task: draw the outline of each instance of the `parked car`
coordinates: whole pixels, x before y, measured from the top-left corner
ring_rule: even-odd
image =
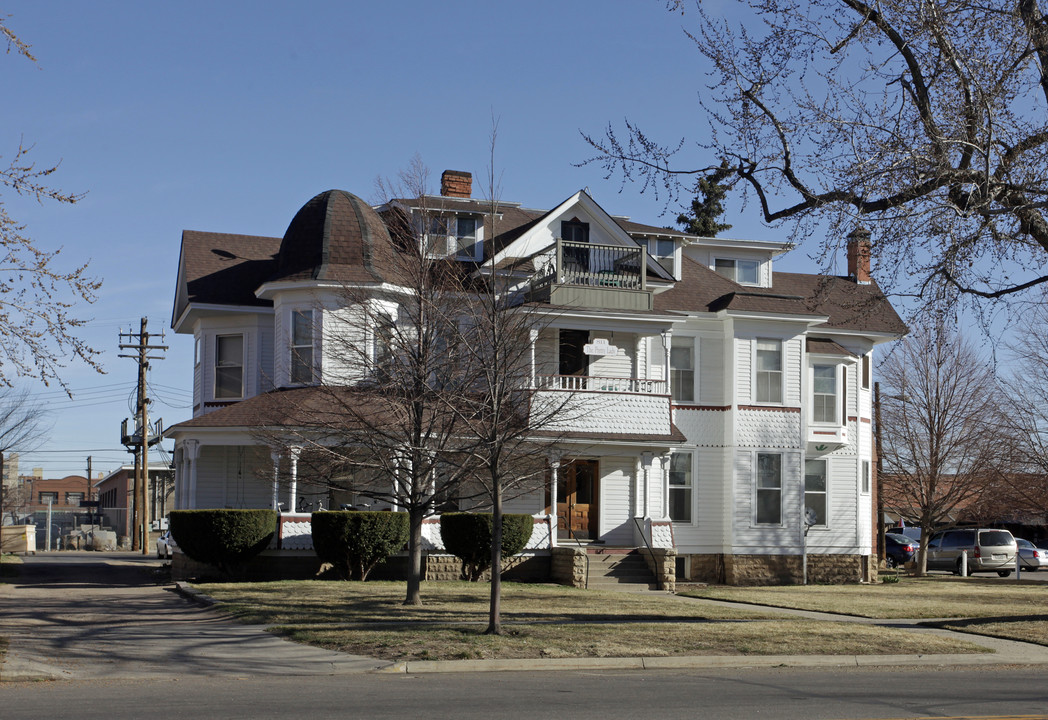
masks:
[[[1022,569],[1027,570],[1037,570],[1043,567],[1048,568],[1048,551],[1035,546],[1032,542],[1016,537],[1016,541]]]
[[[891,568],[896,567],[912,560],[919,548],[919,544],[908,537],[897,533],[885,533],[885,558],[887,567]]]
[[[162,533],[156,541],[157,558],[171,558],[174,550],[177,546],[169,530]]]
[[[921,531],[919,527],[892,527],[885,530],[886,535],[891,534],[902,535],[919,544],[921,537]]]
[[[946,570],[961,574],[962,562],[962,553],[967,552],[967,573],[995,571],[1001,577],[1008,577],[1014,568],[1017,549],[1015,540],[1009,531],[1000,529],[980,528],[967,528],[942,531],[934,534],[930,539],[927,550],[927,570]]]

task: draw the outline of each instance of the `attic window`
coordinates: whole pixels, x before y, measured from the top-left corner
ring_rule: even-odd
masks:
[[[646,248],[649,254],[654,259],[669,273],[675,276],[675,242],[671,239],[643,238],[637,241],[641,246]]]
[[[741,285],[759,285],[759,262],[754,260],[716,258],[714,268],[717,273]]]

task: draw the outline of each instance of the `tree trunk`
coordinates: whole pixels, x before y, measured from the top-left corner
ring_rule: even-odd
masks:
[[[501,635],[502,630],[500,614],[501,606],[501,570],[503,515],[501,485],[497,481],[493,481],[494,496],[492,526],[491,559],[491,580],[489,614],[489,625],[484,634]]]
[[[409,553],[409,568],[406,593],[404,604],[417,606],[422,604],[420,592],[422,551],[421,532],[424,515],[422,509],[412,509],[409,513],[409,523],[410,527],[408,547]]]

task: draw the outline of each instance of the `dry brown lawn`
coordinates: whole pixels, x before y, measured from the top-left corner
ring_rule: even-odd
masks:
[[[899,583],[863,585],[825,585],[758,587],[735,587],[715,586],[682,590],[680,594],[694,597],[851,615],[868,618],[893,619],[977,618],[1003,616],[1038,616],[1048,614],[1048,584],[1037,582],[994,581],[976,578],[963,579],[934,576],[925,578],[902,578]]]
[[[402,605],[405,586],[400,582],[365,582],[288,581],[271,583],[203,584],[196,587],[220,602],[225,609],[246,622],[262,623],[295,641],[391,660],[424,659],[619,657],[748,654],[923,654],[984,652],[975,645],[929,635],[863,625],[785,618],[774,612],[719,606],[668,595],[615,593],[547,585],[505,584],[502,604],[503,636],[485,636],[489,585],[474,583],[426,583],[423,588],[424,606],[412,607]]]

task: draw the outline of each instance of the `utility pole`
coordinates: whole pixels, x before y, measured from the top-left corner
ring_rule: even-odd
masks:
[[[132,543],[132,550],[141,550],[142,554],[149,554],[149,503],[148,480],[148,446],[160,441],[158,437],[151,443],[148,420],[148,404],[146,374],[149,367],[149,360],[158,360],[164,357],[148,354],[153,350],[166,351],[167,346],[149,344],[150,335],[147,330],[147,318],[143,317],[140,322],[140,330],[137,334],[130,331],[120,334],[120,350],[137,350],[136,354],[118,356],[134,359],[138,361],[137,420],[139,429],[136,456],[142,458],[136,469],[134,487],[134,517]]]

